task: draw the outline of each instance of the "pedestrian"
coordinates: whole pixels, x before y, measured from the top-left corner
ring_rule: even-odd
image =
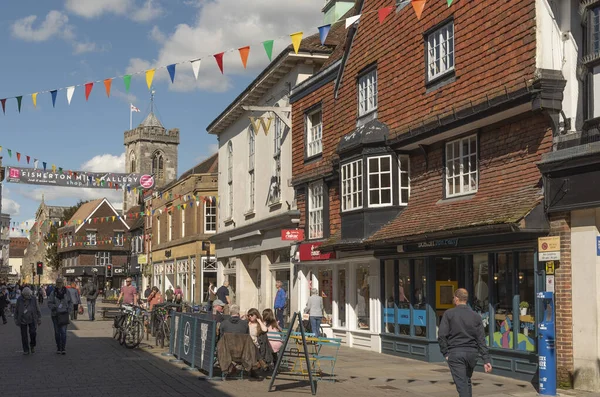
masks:
[[[152,288],[148,285],[145,291],[144,292],[144,297],[147,301],[152,291]]]
[[[286,292],[283,288],[283,282],[277,279],[276,284],[277,291],[274,302],[275,316],[279,325],[282,329],[284,326],[284,312],[286,304],[287,299]]]
[[[69,293],[64,285],[64,281],[62,278],[58,278],[51,294],[48,298],[48,306],[51,311],[51,315],[54,327],[55,335],[55,339],[57,347],[57,354],[65,355],[67,332],[67,328],[70,322],[69,319],[70,313],[73,309],[73,304]]]
[[[38,302],[40,305],[44,303],[43,302],[45,297],[45,292],[44,288],[40,286],[38,290]]]
[[[88,312],[88,317],[90,321],[95,321],[95,312],[96,302],[99,292],[96,284],[92,280],[88,280],[84,288],[83,296],[85,295]]]
[[[22,340],[23,354],[28,355],[35,352],[37,328],[41,323],[41,313],[36,300],[33,296],[33,292],[29,287],[25,287],[22,292],[21,296],[17,300],[14,320],[16,325],[21,328],[21,336]]]
[[[480,316],[467,305],[469,295],[466,289],[460,288],[454,292],[453,302],[455,307],[446,311],[443,316],[438,330],[438,340],[441,352],[447,360],[459,397],[472,397],[471,377],[479,356],[483,359],[485,372],[489,374],[492,370],[488,348],[486,344],[483,324]]]
[[[174,292],[174,302],[177,304],[181,304],[183,300],[183,292],[180,286],[178,284]]]
[[[152,289],[147,301],[148,306],[148,310],[152,311],[154,306],[154,305],[163,303],[164,299],[159,290],[155,285]]]
[[[3,285],[0,290],[0,316],[2,319],[3,324],[7,324],[7,321],[5,311],[6,309],[9,305],[9,299],[7,287]]]
[[[225,281],[224,281],[223,285],[217,289],[216,294],[218,299],[225,303],[224,312],[225,315],[229,315],[230,307],[232,303],[229,293],[229,281],[227,280]]]
[[[80,293],[77,287],[75,282],[72,282],[69,288],[68,286],[67,289],[70,295],[71,301],[73,305],[73,309],[71,312],[71,320],[77,320],[78,313],[79,309],[79,305],[81,304],[81,298]]]
[[[136,287],[132,286],[132,280],[130,276],[126,280],[126,285],[121,288],[120,294],[117,300],[118,305],[122,298],[124,304],[133,305],[137,305],[138,297],[137,291]]]
[[[320,337],[320,325],[322,320],[323,314],[323,298],[318,294],[318,290],[314,287],[311,291],[311,295],[308,300],[304,312],[309,314],[309,322],[311,327],[312,333],[314,333],[317,338]]]
[[[172,287],[173,286],[169,286],[169,287],[165,293],[166,298],[167,302],[172,303],[173,301],[174,293]]]

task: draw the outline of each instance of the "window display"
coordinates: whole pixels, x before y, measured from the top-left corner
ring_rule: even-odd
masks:
[[[337,303],[338,301],[338,313],[337,326],[342,327],[346,327],[346,274],[346,269],[339,269],[337,283],[338,281],[338,286],[337,290],[338,296]]]
[[[484,328],[485,335],[489,335],[489,325],[490,321],[489,304],[489,300],[488,277],[489,273],[488,256],[487,252],[473,255],[473,279],[474,291],[472,294],[472,307],[474,311],[478,313],[481,317]],[[489,346],[489,338],[486,338],[487,343]]]
[[[367,265],[359,265],[356,270],[356,285],[357,289],[356,294],[355,311],[357,319],[356,329],[365,330],[370,330],[370,306],[369,302],[370,294],[370,278],[369,273],[370,267]]]
[[[324,308],[323,319],[324,322],[331,323],[332,308],[333,296],[333,288],[332,269],[319,269],[317,274],[317,278],[319,287],[319,293],[323,299],[323,304]]]

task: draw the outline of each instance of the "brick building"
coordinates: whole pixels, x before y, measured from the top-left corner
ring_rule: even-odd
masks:
[[[437,327],[444,311],[452,306],[452,292],[462,286],[471,292],[471,305],[482,317],[496,373],[531,380],[537,371],[537,326],[545,309],[535,298],[546,286],[545,266],[538,259],[538,237],[570,232],[568,223],[558,215],[548,219],[544,204],[544,183],[538,164],[552,150],[556,135],[568,133],[579,123],[578,107],[569,94],[578,92],[579,84],[574,69],[557,67],[577,61],[576,42],[567,35],[576,6],[558,8],[544,0],[502,1],[491,7],[484,2],[428,2],[420,20],[408,1],[401,1],[382,24],[376,12],[390,4],[383,0],[358,0],[345,17],[361,14],[360,20],[348,29],[345,43],[339,46],[318,74],[293,88],[291,96],[293,153],[292,181],[307,240],[298,246],[298,278],[307,280],[301,291],[316,286],[322,291],[331,331],[349,345],[429,361],[443,361],[437,342]],[[563,244],[562,260],[556,269],[558,360],[560,379],[569,381],[573,373],[573,331],[571,305],[569,245]],[[322,127],[321,153],[307,152],[314,138],[308,133],[315,124]],[[563,58],[558,60],[556,46],[564,41]]]
[[[151,285],[158,287],[163,293],[170,287],[180,286],[184,294],[184,301],[198,303],[204,300],[210,282],[216,283],[217,268],[214,253],[214,246],[208,240],[217,230],[217,200],[218,156],[215,154],[184,173],[181,177],[155,192],[147,207],[151,215],[146,218],[146,223],[150,224],[152,240],[150,266],[152,272]]]
[[[58,252],[61,263],[61,274],[69,281],[85,281],[95,273],[98,277],[100,285],[105,285],[109,288],[116,288],[120,287],[128,273],[128,256],[130,248],[127,235],[130,227],[121,214],[110,203],[105,197],[85,203],[80,207],[67,223],[68,225],[58,228]],[[108,265],[112,266],[111,270],[107,269]]]

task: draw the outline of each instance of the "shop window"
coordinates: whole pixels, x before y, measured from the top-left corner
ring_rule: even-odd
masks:
[[[517,347],[520,350],[535,351],[536,330],[535,321],[535,286],[534,281],[535,277],[534,264],[534,252],[519,252],[517,281],[519,293],[519,310],[520,314],[519,319],[519,325]]]
[[[426,311],[426,306],[427,300],[426,295],[427,287],[426,267],[424,259],[414,259],[414,279],[412,283],[414,286],[414,290],[411,299],[413,307],[414,336],[421,337],[426,337],[427,320]]]
[[[346,269],[338,269],[338,284],[337,289],[338,295],[337,299],[338,305],[338,313],[337,326],[342,328],[346,328],[346,302],[347,304],[346,295]]]
[[[366,265],[357,266],[356,273],[356,283],[357,289],[355,307],[355,311],[357,319],[356,329],[365,330],[370,330],[370,305],[369,303],[371,283],[370,270],[370,266]]]
[[[323,317],[325,322],[330,323],[331,321],[332,308],[333,296],[333,281],[332,277],[333,277],[332,269],[319,269],[317,276],[318,283],[319,287],[319,293],[323,300],[323,304],[324,310]]]
[[[389,333],[396,333],[395,326],[397,320],[395,318],[394,313],[396,309],[396,302],[397,302],[394,285],[395,279],[395,268],[393,260],[386,260],[384,266],[384,294],[385,298],[384,317],[384,332]]]
[[[488,281],[490,267],[488,261],[488,253],[482,253],[473,255],[473,283],[474,289],[472,295],[472,307],[474,311],[480,315],[483,323],[485,335],[489,335],[490,316],[489,307],[489,292]],[[489,336],[485,339],[489,346]]]
[[[511,349],[513,337],[513,294],[513,255],[510,253],[500,253],[496,255],[496,268],[493,277],[494,284],[492,290],[492,296],[491,298],[494,303],[495,311],[494,315],[495,329],[492,346],[497,347]]]

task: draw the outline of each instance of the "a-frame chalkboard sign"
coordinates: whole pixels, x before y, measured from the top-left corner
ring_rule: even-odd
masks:
[[[273,391],[273,385],[277,376],[283,357],[290,354],[286,350],[289,340],[297,320],[298,322],[304,353],[304,359],[306,362],[306,366],[310,383],[312,395],[316,395],[316,390],[317,388],[316,381],[313,380],[311,362],[307,346],[304,327],[301,318],[301,312],[295,312],[290,323],[289,328],[282,346],[279,351],[280,353],[278,356],[273,372],[269,386],[268,391]]]

